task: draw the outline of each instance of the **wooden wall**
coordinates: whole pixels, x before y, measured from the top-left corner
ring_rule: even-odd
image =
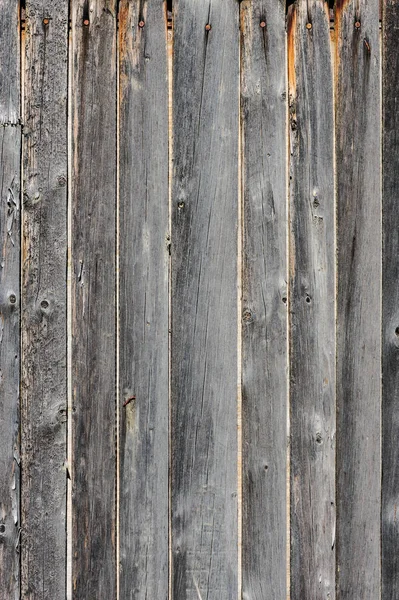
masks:
[[[392,600],[399,597],[399,95],[399,0],[357,0],[294,0],[55,0],[0,0],[0,496],[0,600]]]

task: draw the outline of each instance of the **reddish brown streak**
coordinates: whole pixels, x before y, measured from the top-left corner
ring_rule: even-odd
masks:
[[[131,397],[130,397],[124,402],[123,406],[126,407],[131,401],[137,399],[135,398],[137,397],[133,396]]]

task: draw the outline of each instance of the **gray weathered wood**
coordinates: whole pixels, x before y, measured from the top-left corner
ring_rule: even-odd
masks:
[[[379,0],[340,0],[336,7],[336,141],[338,298],[337,302],[337,594],[341,600],[357,598],[378,598],[380,594],[380,525],[381,467],[380,463],[381,359],[381,223],[380,143],[381,125],[380,87]]]
[[[291,471],[290,484],[291,508],[291,600],[333,600],[335,596],[335,242],[333,80],[328,7],[324,0],[299,1],[293,7],[289,25],[288,46],[290,140],[290,404]]]
[[[120,410],[121,417],[120,446],[120,592],[122,599],[167,599],[168,595],[169,439],[168,321],[169,309],[168,282],[169,257],[168,156],[168,92],[165,9],[163,0],[152,0],[142,3],[123,0],[119,6],[120,116],[120,152],[119,156],[120,180]],[[139,21],[144,21],[144,27],[139,27]],[[134,395],[137,399],[128,401]]]
[[[286,599],[287,542],[286,493],[287,460],[287,209],[287,173],[286,164],[287,150],[286,121],[287,113],[286,70],[280,67],[286,63],[285,38],[285,3],[266,0],[245,0],[240,4],[241,18],[241,91],[243,170],[243,271],[242,303],[243,307],[242,336],[243,470],[243,520],[242,573],[244,597],[253,600],[262,600],[266,598]]]
[[[196,600],[200,597],[210,600],[230,600],[237,597],[237,316],[237,261],[239,78],[239,2],[178,0],[174,4],[173,130],[172,235],[172,340],[171,353],[172,465],[172,592],[173,598]]]
[[[116,180],[116,0],[97,0],[91,3],[80,0],[72,4],[72,42],[73,46],[72,101],[72,208],[73,212],[72,225],[72,382],[74,408],[72,481],[73,491],[73,591],[75,599],[114,598],[116,577],[115,554],[115,488],[116,480],[115,437],[115,356],[116,312],[115,308]]]
[[[66,317],[67,217],[67,67],[68,45],[68,7],[62,1],[38,0],[26,0],[26,27],[23,50],[25,54],[24,105],[22,247],[22,369],[21,394],[22,438],[22,598],[42,599],[65,599],[66,559],[66,473],[65,469],[67,405],[66,388]]]
[[[20,160],[21,138],[20,109],[20,66],[19,3],[14,0],[0,0],[0,29],[2,36],[0,47],[0,198],[1,205],[0,216],[0,245],[1,249],[0,264],[0,566],[1,596],[8,599],[19,598],[19,534],[20,522],[19,489],[20,466],[19,459],[19,371],[20,357],[19,346],[20,294],[19,269],[20,257]]]
[[[382,453],[382,600],[390,600],[399,597],[399,530],[398,526],[399,460],[399,409],[398,405],[399,389],[399,293],[398,285],[399,277],[399,214],[398,210],[399,168],[398,138],[399,132],[399,113],[397,100],[399,92],[399,0],[388,0],[384,5],[383,26],[383,79],[382,83],[383,101],[383,161],[382,166],[383,180],[383,262],[382,287],[382,368],[383,398]]]

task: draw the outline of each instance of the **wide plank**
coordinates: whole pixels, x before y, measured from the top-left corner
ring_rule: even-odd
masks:
[[[20,341],[20,162],[21,140],[20,97],[20,37],[19,2],[12,0],[0,0],[0,29],[2,33],[2,41],[0,45],[0,195],[1,202],[0,219],[0,245],[1,249],[0,264],[0,568],[1,594],[6,598],[19,598],[20,590],[20,562],[19,558],[20,526],[20,445],[19,433]]]
[[[172,515],[172,598],[190,600],[230,600],[238,596],[237,447],[237,247],[238,199],[239,59],[239,2],[176,0],[174,4],[173,109],[172,235],[171,240],[172,265],[171,408],[172,461],[171,465]]]
[[[266,0],[244,0],[240,5],[241,41],[241,113],[242,135],[243,211],[242,297],[242,358],[243,480],[242,571],[243,598],[262,600],[266,597],[281,600],[286,599],[287,543],[287,368],[288,364],[287,341],[287,134],[287,115],[286,70],[280,67],[286,63],[285,3]]]
[[[380,594],[380,578],[381,436],[381,186],[380,144],[381,124],[379,19],[379,0],[340,0],[336,6],[336,78],[335,83],[337,219],[337,468],[337,595],[342,600],[357,598],[378,598]]]
[[[66,564],[66,472],[64,465],[66,454],[67,400],[66,391],[66,301],[67,229],[67,123],[66,118],[67,96],[68,8],[63,1],[27,0],[24,45],[25,62],[24,95],[23,181],[22,242],[22,385],[21,389],[22,417],[22,597],[61,600],[65,598]]]
[[[169,348],[168,341],[169,295],[168,283],[169,261],[168,122],[168,85],[165,5],[163,0],[152,0],[141,3],[124,0],[119,5],[119,63],[120,67],[119,120],[120,222],[119,233],[120,264],[119,279],[120,348],[119,352],[120,398],[120,598],[137,600],[151,598],[162,600],[168,599],[169,457]]]
[[[73,439],[72,473],[73,597],[79,599],[99,598],[114,599],[116,586],[116,519],[115,500],[116,482],[115,405],[116,387],[115,369],[116,363],[116,172],[117,168],[116,153],[116,0],[97,0],[89,4],[86,0],[72,2],[72,191],[72,363]]]
[[[397,400],[399,396],[399,295],[398,283],[399,277],[399,218],[398,211],[399,165],[398,141],[399,129],[399,113],[397,101],[399,90],[399,2],[395,0],[387,0],[384,4],[383,22],[382,51],[383,60],[382,69],[382,88],[383,108],[382,131],[382,180],[383,190],[382,203],[383,225],[382,320],[382,381],[383,385],[382,406],[382,541],[382,600],[391,600],[399,596],[399,529],[398,525],[399,485],[399,409]]]
[[[335,228],[333,74],[330,40],[328,4],[322,0],[299,0],[291,9],[288,33],[289,107],[290,128],[290,357],[290,461],[291,467],[290,486],[291,508],[291,600],[333,600],[335,596]]]

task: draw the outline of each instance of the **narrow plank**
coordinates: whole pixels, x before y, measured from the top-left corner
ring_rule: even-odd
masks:
[[[334,146],[333,78],[328,5],[324,0],[299,1],[294,5],[289,25],[288,55],[289,65],[290,169],[290,419],[291,442],[290,459],[291,468],[290,485],[291,508],[291,600],[335,599],[335,316],[335,255]]]
[[[399,2],[395,0],[388,0],[384,3],[383,24],[383,60],[382,71],[383,117],[382,128],[383,158],[382,171],[383,193],[383,262],[382,285],[382,353],[383,384],[382,465],[382,600],[390,600],[399,596],[399,535],[397,511],[399,502],[399,451],[397,442],[399,438],[399,414],[397,401],[399,390],[399,316],[398,312],[399,300],[399,292],[397,283],[399,279],[399,241],[398,237],[399,223],[397,200],[399,185],[399,158],[397,150],[397,141],[399,129],[399,113],[397,103],[399,84]]]
[[[20,473],[19,450],[19,376],[20,354],[19,348],[20,294],[19,269],[20,257],[20,162],[21,138],[20,105],[20,45],[19,2],[12,0],[0,0],[0,29],[2,33],[2,42],[0,46],[0,183],[0,197],[2,209],[0,211],[0,241],[1,249],[0,276],[0,575],[2,594],[6,598],[18,598],[20,589],[19,574],[19,540],[20,518],[19,493]]]
[[[72,4],[72,85],[73,89],[72,108],[72,269],[72,384],[74,408],[72,481],[73,593],[75,598],[114,598],[116,577],[115,552],[116,513],[115,509],[116,462],[115,453],[115,402],[116,310],[115,306],[116,190],[116,6],[115,0],[97,0],[91,3],[80,0]]]
[[[67,99],[68,9],[62,1],[26,0],[24,101],[23,180],[22,243],[23,262],[22,269],[22,384],[21,388],[22,426],[22,594],[23,598],[65,599],[66,558],[65,554],[66,534],[66,472],[64,466],[66,454],[66,270],[67,248],[66,232],[67,222],[67,137],[66,109]]]
[[[124,599],[168,599],[169,459],[169,434],[168,325],[169,311],[168,288],[169,250],[168,163],[168,98],[166,17],[164,0],[147,1],[140,3],[123,0],[119,6],[120,90],[119,98],[120,240],[120,412],[120,597]],[[137,399],[128,402],[133,395]]]
[[[286,71],[282,66],[286,64],[285,2],[265,0],[244,0],[240,5],[241,36],[241,99],[243,162],[243,258],[242,304],[244,313],[242,327],[243,476],[242,574],[243,582],[243,597],[253,600],[262,600],[266,598],[286,599],[287,541],[286,495],[287,457],[287,198],[287,110]]]
[[[381,233],[380,150],[381,117],[380,88],[379,0],[340,0],[336,6],[336,146],[338,291],[337,302],[337,567],[337,594],[340,599],[375,598],[380,596],[380,521],[381,491],[380,436],[381,418]]]
[[[222,0],[199,2],[195,0],[178,0],[174,4],[173,132],[172,233],[172,329],[171,340],[172,476],[172,594],[174,598],[193,600],[202,597],[211,600],[230,600],[238,595],[237,580],[237,345],[237,245],[238,191],[239,63],[239,4],[234,2],[227,4]]]

